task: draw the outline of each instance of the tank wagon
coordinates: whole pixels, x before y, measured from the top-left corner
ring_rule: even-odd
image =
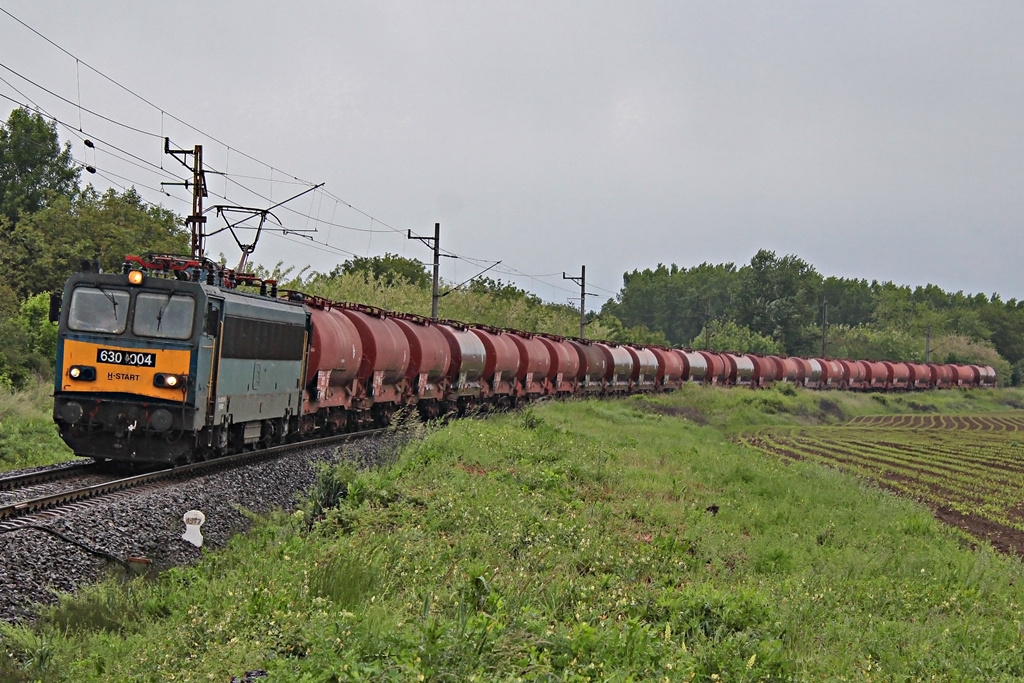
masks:
[[[51,321],[59,323],[53,416],[62,438],[78,456],[133,462],[180,463],[317,436],[387,425],[397,409],[414,409],[427,419],[477,410],[508,409],[525,402],[549,397],[614,396],[674,390],[687,383],[758,387],[784,382],[815,389],[853,389],[883,391],[996,386],[992,367],[786,357],[674,349],[567,338],[401,314],[364,305],[332,301],[294,291],[278,291],[276,282],[233,272],[213,262],[168,255],[128,256],[121,274],[77,273],[67,281],[62,295],[51,302]]]

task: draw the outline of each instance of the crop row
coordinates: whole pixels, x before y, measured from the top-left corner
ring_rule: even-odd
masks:
[[[857,416],[845,424],[851,426],[862,427],[867,426],[889,428],[961,430],[976,431],[1024,431],[1024,412],[1015,411],[1007,413],[951,415],[921,415],[917,414]]]
[[[980,440],[974,430],[952,430],[947,427],[911,431],[899,426],[871,427],[860,424],[855,427],[817,427],[792,430],[769,430],[745,437],[746,443],[782,458],[818,462],[875,481],[884,486],[922,501],[935,508],[952,509],[964,516],[977,517],[1024,532],[1024,515],[1020,510],[1021,492],[1024,488],[1024,439],[1013,433],[990,433]]]

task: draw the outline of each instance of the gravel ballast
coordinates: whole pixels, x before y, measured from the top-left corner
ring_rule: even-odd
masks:
[[[152,563],[150,572],[196,563],[204,553],[223,546],[233,534],[246,531],[252,523],[245,511],[263,514],[276,510],[293,511],[316,480],[317,465],[344,457],[356,460],[360,466],[373,467],[389,461],[409,436],[399,432],[391,432],[342,446],[312,447],[279,459],[244,466],[107,501],[99,501],[28,528],[0,534],[0,619],[10,622],[34,619],[39,604],[55,604],[58,592],[67,592],[105,577],[113,569],[123,572],[122,563],[133,557],[147,557]],[[206,517],[201,529],[204,545],[200,549],[182,538],[185,528],[182,516],[190,510],[200,510]]]

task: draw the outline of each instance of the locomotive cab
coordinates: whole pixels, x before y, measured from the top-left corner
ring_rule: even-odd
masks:
[[[209,388],[200,371],[200,356],[206,356],[207,368],[212,354],[200,352],[208,339],[206,315],[220,315],[200,283],[144,276],[141,270],[123,274],[78,273],[65,284],[60,315],[54,393],[54,419],[64,440],[77,455],[145,462],[175,462],[187,456],[193,445],[183,434],[195,430],[204,416],[195,407],[203,405]]]
[[[171,256],[128,257],[124,274],[78,273],[65,284],[59,320],[58,352],[54,394],[54,418],[62,438],[80,456],[123,461],[174,464],[283,441],[295,428],[302,400],[301,380],[306,359],[310,318],[303,303],[279,299],[275,281],[229,271],[212,262]],[[260,294],[238,291],[237,284],[258,285]]]

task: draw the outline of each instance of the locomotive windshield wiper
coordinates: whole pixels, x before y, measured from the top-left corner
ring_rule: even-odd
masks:
[[[116,323],[117,317],[117,309],[118,303],[112,293],[111,293],[106,290],[101,286],[97,284],[96,286],[108,299],[112,304],[114,317]]]
[[[162,322],[162,318],[165,310],[174,292],[169,292],[164,299],[159,308],[156,317],[157,325],[155,330],[160,331]]]

